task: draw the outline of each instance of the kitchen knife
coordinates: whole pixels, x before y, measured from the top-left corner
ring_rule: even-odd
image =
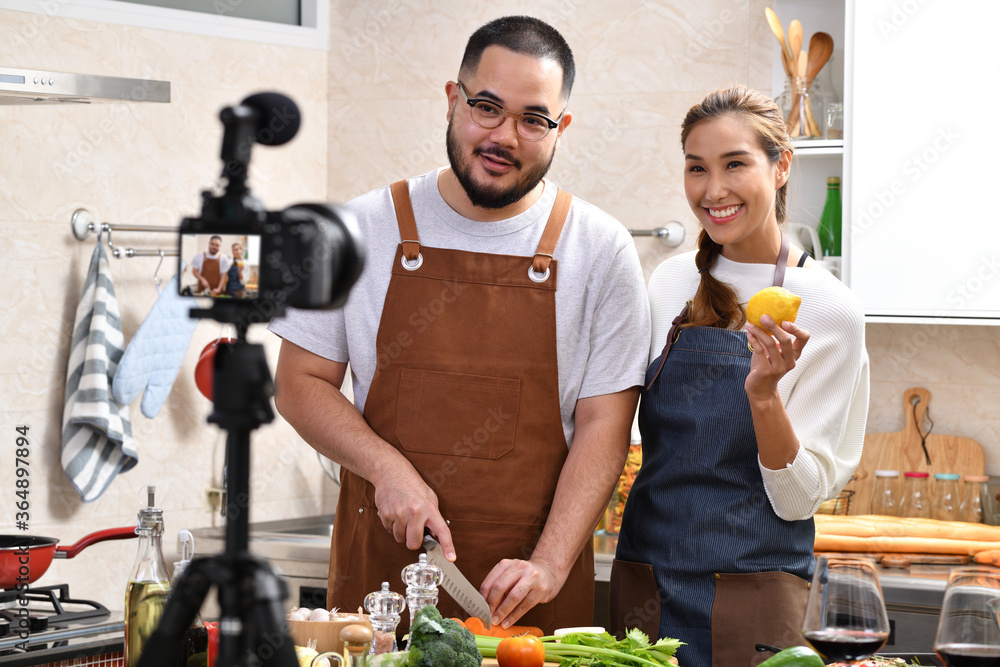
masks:
[[[482,620],[487,629],[491,629],[491,616],[488,604],[483,596],[468,580],[453,562],[447,560],[440,544],[434,537],[425,532],[423,545],[429,560],[441,570],[441,582],[443,587],[451,596],[467,613]]]

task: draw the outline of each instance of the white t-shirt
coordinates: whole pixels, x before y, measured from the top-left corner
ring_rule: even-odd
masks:
[[[869,392],[869,361],[866,349],[863,309],[855,293],[823,268],[787,267],[783,286],[803,299],[795,322],[811,335],[794,369],[779,380],[778,389],[801,447],[794,461],[782,470],[769,470],[758,462],[768,496],[776,514],[787,521],[811,517],[822,502],[837,495],[849,481],[860,461],[867,416]],[[652,274],[648,287],[653,329],[648,361],[652,362],[662,351],[672,321],[697,291],[699,276],[695,261],[696,250],[666,259]],[[773,284],[774,264],[740,264],[720,256],[710,274],[734,288],[743,307],[754,293]]]
[[[621,223],[587,202],[574,198],[553,257],[558,263],[558,287],[556,292],[557,356],[561,415],[567,444],[572,444],[574,411],[577,399],[614,393],[642,384],[649,344],[649,312],[640,263],[630,235]],[[343,309],[332,311],[288,310],[284,317],[273,321],[268,329],[285,339],[331,361],[350,362],[356,408],[362,412],[377,363],[375,342],[392,266],[400,239],[389,186],[368,193],[347,204],[357,217],[366,246],[365,266]],[[409,190],[421,245],[482,253],[533,257],[555,199],[557,187],[547,179],[539,200],[526,212],[502,221],[482,222],[465,219],[445,203],[437,187],[438,170],[409,180]]]
[[[192,259],[191,266],[201,272],[205,259],[218,260],[220,267],[220,275],[227,273],[232,263],[228,256],[224,255],[221,251],[213,256],[206,252],[199,253]]]

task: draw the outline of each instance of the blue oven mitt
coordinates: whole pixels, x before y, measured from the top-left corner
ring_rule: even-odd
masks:
[[[162,291],[150,312],[130,342],[119,364],[112,383],[112,392],[115,400],[124,405],[132,402],[145,389],[141,403],[142,414],[148,418],[154,418],[159,412],[169,393],[179,371],[198,321],[189,317],[189,310],[197,305],[196,299],[178,295],[178,277],[176,274]]]

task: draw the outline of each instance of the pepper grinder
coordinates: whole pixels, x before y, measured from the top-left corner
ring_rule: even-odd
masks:
[[[438,598],[437,586],[441,578],[441,571],[439,567],[427,561],[427,554],[419,554],[418,562],[405,567],[402,572],[402,580],[407,584],[406,593],[406,604],[410,612],[410,627],[414,624],[416,616],[420,609],[428,605],[436,605]]]
[[[390,591],[388,582],[382,582],[381,590],[368,594],[364,600],[364,607],[368,612],[374,635],[369,652],[373,655],[397,651],[396,635],[396,628],[401,619],[400,612],[406,607],[406,602],[401,594]]]

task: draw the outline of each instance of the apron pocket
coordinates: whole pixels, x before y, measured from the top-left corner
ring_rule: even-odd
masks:
[[[807,645],[801,633],[809,591],[809,583],[800,577],[786,572],[771,572],[715,575],[715,594],[712,612],[712,667],[752,667],[771,656],[756,651],[755,643],[765,643],[782,649],[798,645]]]
[[[627,629],[638,628],[649,636],[652,642],[659,637],[661,603],[652,565],[648,563],[625,561],[616,558],[613,562],[610,580],[610,632],[620,639],[624,638]]]
[[[516,378],[506,378],[403,368],[400,376],[395,433],[402,448],[410,452],[488,459],[497,459],[512,451],[517,420],[520,380]]]

